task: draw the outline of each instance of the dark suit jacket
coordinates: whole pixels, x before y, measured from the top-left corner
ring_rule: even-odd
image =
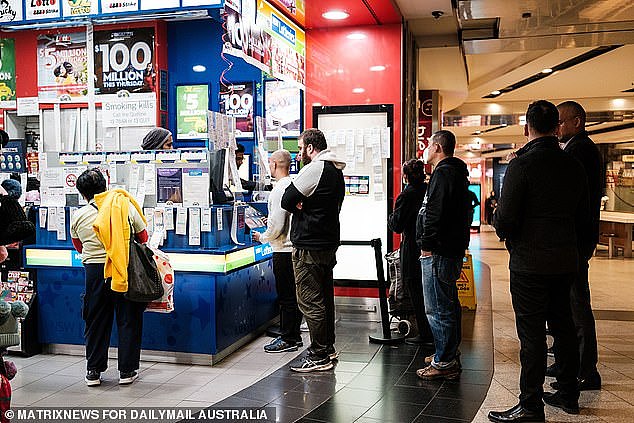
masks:
[[[588,136],[587,132],[583,131],[572,138],[567,144],[564,150],[581,162],[586,174],[589,192],[589,199],[591,218],[591,224],[584,230],[589,231],[585,236],[587,243],[580,246],[580,252],[584,255],[583,259],[588,260],[591,256],[598,242],[599,236],[600,205],[603,192],[603,165],[601,155],[597,147],[594,143]]]
[[[497,210],[494,216],[494,223],[498,236],[507,240],[507,247],[510,253],[509,267],[511,271],[533,274],[556,274],[573,273],[577,271],[579,255],[577,243],[584,244],[583,238],[590,223],[590,215],[588,205],[588,191],[585,173],[580,163],[570,155],[561,150],[556,137],[543,137],[531,141],[524,148],[524,153],[512,160],[507,169]]]
[[[397,198],[393,212],[388,219],[388,226],[392,231],[402,234],[400,249],[401,275],[402,279],[408,279],[420,283],[422,275],[419,261],[420,251],[416,243],[416,222],[418,213],[421,207],[427,186],[424,182],[423,184],[417,185],[407,185]]]

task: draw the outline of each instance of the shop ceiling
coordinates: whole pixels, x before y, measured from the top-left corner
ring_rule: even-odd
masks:
[[[419,87],[425,89],[439,89],[443,98],[445,121],[457,135],[460,143],[475,149],[488,144],[520,144],[525,142],[521,118],[530,102],[543,97],[556,103],[570,98],[579,101],[589,112],[588,128],[596,142],[622,142],[634,140],[634,8],[632,0],[533,0],[529,2],[514,0],[394,0],[415,37],[419,48]],[[561,70],[542,74],[563,64]],[[605,51],[594,50],[606,46],[614,47]],[[496,95],[496,89],[504,92]]]

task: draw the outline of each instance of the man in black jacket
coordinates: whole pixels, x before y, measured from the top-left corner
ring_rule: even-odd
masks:
[[[499,237],[505,238],[510,255],[510,288],[520,346],[520,359],[521,367],[519,405],[505,411],[489,413],[489,420],[497,422],[544,422],[543,402],[574,414],[579,413],[578,399],[579,393],[576,377],[579,363],[576,340],[570,306],[570,287],[578,266],[578,242],[584,242],[579,229],[589,224],[588,192],[585,174],[578,161],[560,149],[555,135],[559,120],[557,108],[550,102],[542,100],[530,104],[526,116],[525,134],[529,142],[508,166],[498,208],[494,217],[494,225]],[[561,369],[558,379],[560,390],[554,393],[543,393],[546,365],[546,340],[545,327],[547,318],[552,334],[559,344],[555,352]]]
[[[449,131],[441,130],[433,135],[430,144],[425,151],[426,162],[435,166],[417,221],[416,233],[418,246],[421,251],[421,261],[425,309],[434,339],[435,354],[425,359],[428,366],[417,370],[417,375],[424,380],[443,379],[455,379],[460,375],[461,367],[458,358],[458,349],[461,339],[461,307],[458,297],[456,282],[460,276],[466,248],[469,244],[470,210],[470,197],[468,193],[468,173],[466,165],[462,160],[453,157],[456,141],[454,134]]]
[[[336,252],[340,242],[340,228],[339,215],[345,193],[345,184],[342,171],[346,164],[337,160],[333,152],[327,149],[327,143],[324,135],[319,129],[307,129],[298,138],[299,156],[304,166],[292,183],[287,187],[282,197],[281,206],[292,213],[291,228],[292,256],[297,292],[298,305],[307,322],[311,338],[311,344],[308,355],[303,358],[300,363],[291,365],[291,370],[299,372],[308,372],[328,370],[335,366],[332,362],[338,355],[334,348],[335,336],[334,292],[333,269],[336,263]]]
[[[579,246],[579,268],[571,288],[571,307],[573,319],[575,324],[580,356],[580,364],[578,378],[580,390],[593,390],[601,388],[601,378],[597,369],[598,356],[595,323],[591,305],[591,299],[588,278],[588,262],[596,247],[599,237],[600,205],[602,194],[602,159],[598,149],[585,130],[586,114],[582,106],[575,101],[566,101],[557,106],[559,113],[559,139],[564,151],[580,161],[587,177],[590,204],[591,224],[581,229],[585,232],[585,243]],[[547,369],[547,376],[556,376],[558,369],[557,362]],[[557,383],[553,382],[553,387],[558,388]]]

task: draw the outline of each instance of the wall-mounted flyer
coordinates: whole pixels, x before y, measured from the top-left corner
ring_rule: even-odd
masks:
[[[209,106],[208,85],[185,85],[176,87],[177,127],[177,139],[202,139],[208,137],[207,118],[207,113]]]
[[[183,203],[183,199],[182,168],[156,168],[157,182],[157,203],[168,203],[179,204]]]
[[[188,207],[209,207],[209,187],[210,181],[208,168],[184,168],[182,171],[182,194],[183,206]]]

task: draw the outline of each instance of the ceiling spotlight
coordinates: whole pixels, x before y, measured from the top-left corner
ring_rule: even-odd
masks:
[[[497,90],[492,91],[490,94],[496,96],[501,94],[501,91]]]
[[[476,135],[478,135],[482,133],[480,132],[482,131],[478,130],[473,133]]]
[[[193,71],[199,73],[204,72],[206,71],[206,67],[203,65],[194,65],[192,68]]]
[[[361,40],[367,38],[365,34],[359,32],[355,32],[347,35],[346,38],[350,39],[351,40]]]
[[[361,93],[365,92],[365,89],[363,88],[355,88],[351,91],[354,93],[360,94]]]
[[[371,66],[369,70],[374,72],[378,72],[383,71],[387,68],[386,67],[382,65],[377,65],[375,66]]]
[[[349,17],[349,15],[347,12],[339,10],[332,10],[326,12],[322,14],[322,17],[329,20],[341,20],[345,19]]]
[[[613,106],[617,107],[621,107],[625,106],[625,99],[619,98],[615,99],[613,99],[612,102]]]
[[[550,68],[544,68],[541,72],[541,73],[546,74],[552,73],[554,71]]]

